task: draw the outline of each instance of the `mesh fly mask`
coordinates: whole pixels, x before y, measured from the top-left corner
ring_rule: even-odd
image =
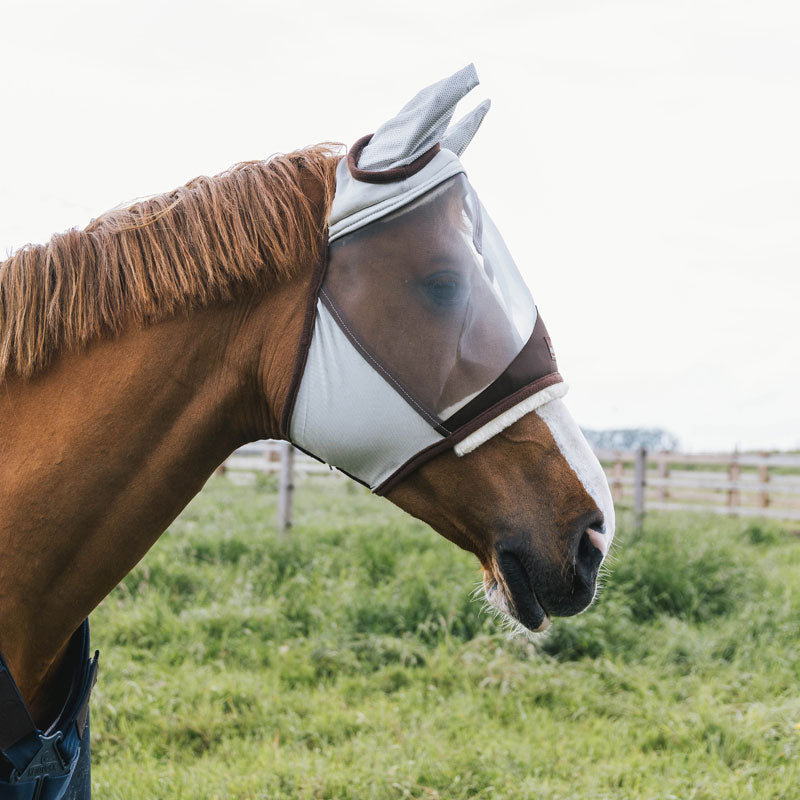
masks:
[[[286,418],[290,441],[382,494],[418,465],[450,446],[462,455],[534,408],[565,393],[549,337],[529,291],[499,233],[469,183],[459,157],[478,128],[490,104],[486,101],[448,130],[455,104],[479,82],[472,65],[422,91],[392,120],[355,144],[338,168],[336,192],[329,219],[327,257],[316,278],[306,341],[301,353]]]

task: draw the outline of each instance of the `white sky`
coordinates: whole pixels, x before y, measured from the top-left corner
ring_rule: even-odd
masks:
[[[3,0],[0,6],[0,254],[78,224],[123,201],[173,188],[198,174],[217,172],[236,162],[328,139],[351,143],[395,113],[417,90],[474,60],[482,82],[462,111],[489,95],[494,106],[462,161],[531,285],[571,388],[568,405],[586,427],[662,426],[676,433],[688,449],[800,447],[800,323],[800,4],[793,0],[569,0],[421,2],[272,3],[243,0],[175,2],[46,2]]]

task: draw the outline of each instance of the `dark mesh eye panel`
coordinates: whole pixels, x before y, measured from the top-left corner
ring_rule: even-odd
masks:
[[[330,312],[339,327],[358,351],[370,365],[374,369],[388,382],[392,385],[409,404],[440,433],[446,435],[449,431],[441,425],[441,420],[432,413],[428,408],[403,382],[397,375],[393,373],[371,349],[356,331],[354,326],[344,315],[323,286],[320,292],[320,299]]]
[[[456,175],[397,211],[331,243],[327,273],[320,297],[347,336],[370,364],[440,433],[452,432],[496,402],[539,377],[556,371],[533,300],[507,249],[463,174]]]

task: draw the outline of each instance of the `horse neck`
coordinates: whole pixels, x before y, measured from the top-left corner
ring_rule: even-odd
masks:
[[[70,636],[85,617],[132,568],[233,449],[248,440],[279,435],[277,421],[286,398],[302,323],[310,270],[255,300],[212,307],[144,329],[131,330],[112,340],[96,342],[84,352],[61,357],[50,369],[28,382],[13,378],[0,387],[0,441],[4,442],[0,468],[0,647],[34,716],[45,719],[54,711],[60,689],[59,665]]]

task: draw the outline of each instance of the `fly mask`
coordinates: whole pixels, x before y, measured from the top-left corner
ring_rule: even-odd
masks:
[[[429,458],[452,446],[461,456],[535,408],[565,393],[548,334],[528,289],[500,235],[471,186],[459,158],[477,130],[490,106],[487,100],[448,129],[456,105],[479,81],[471,65],[422,91],[391,120],[357,142],[338,166],[336,191],[329,218],[327,259],[319,267],[307,318],[307,327],[284,420],[290,441],[381,494]]]

